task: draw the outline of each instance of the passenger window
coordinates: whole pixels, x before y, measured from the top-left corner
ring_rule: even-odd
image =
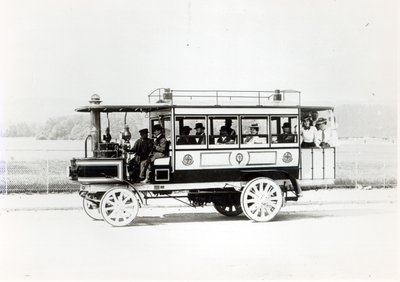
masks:
[[[155,124],[159,124],[162,126],[163,130],[163,132],[162,132],[167,140],[171,140],[171,121],[169,117],[165,118],[159,119],[153,119],[151,122],[151,129],[149,130],[150,132],[150,138],[152,138],[152,134],[151,133],[153,128]]]
[[[288,143],[290,144],[297,143],[298,123],[298,118],[295,116],[286,116],[284,117],[271,117],[271,135],[272,143],[275,144],[277,143],[282,144]]]
[[[205,118],[203,115],[198,117],[176,117],[175,126],[175,134],[176,132],[175,141],[177,146],[184,145],[193,145],[197,146],[202,145],[206,145],[206,129],[205,124],[206,126]]]
[[[210,126],[209,139],[210,144],[220,145],[229,144],[237,144],[238,142],[237,130],[238,126],[237,117],[229,116],[224,117],[209,117]]]
[[[242,116],[242,121],[241,126],[242,124],[241,144],[250,147],[262,147],[266,144],[268,144],[268,118],[243,117]]]

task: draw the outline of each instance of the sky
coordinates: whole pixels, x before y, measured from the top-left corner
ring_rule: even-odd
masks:
[[[239,1],[197,0],[95,1],[0,0],[0,126],[19,121],[43,122],[49,117],[73,114],[76,107],[86,105],[92,94],[98,93],[106,104],[143,104],[152,90],[162,87],[177,89],[218,89],[251,90],[295,89],[302,91],[303,104],[337,105],[343,103],[396,103],[397,33],[397,0],[301,0]]]

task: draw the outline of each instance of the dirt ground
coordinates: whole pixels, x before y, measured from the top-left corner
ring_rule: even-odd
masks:
[[[104,222],[90,220],[80,207],[81,199],[75,194],[47,195],[10,195],[0,197],[0,281],[14,279],[23,280],[64,279],[94,280],[139,279],[182,279],[186,280],[201,279],[275,279],[325,279],[395,280],[399,278],[398,268],[398,224],[397,189],[348,190],[333,190],[306,191],[300,201],[286,205],[272,223],[253,223],[243,215],[233,218],[220,215],[211,206],[193,209],[177,202],[163,201],[153,201],[139,211],[139,216],[131,226],[119,228],[112,227]]]

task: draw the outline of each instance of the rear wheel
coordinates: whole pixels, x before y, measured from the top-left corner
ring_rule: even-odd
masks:
[[[95,202],[90,201],[85,198],[83,198],[83,206],[84,210],[89,217],[95,220],[102,220],[103,218],[100,211],[99,206],[100,205],[93,203]]]
[[[130,190],[126,188],[114,188],[107,191],[102,198],[100,206],[101,213],[105,221],[113,226],[125,226],[129,224],[136,218],[139,208],[139,204],[136,195]]]
[[[214,206],[217,211],[223,215],[231,217],[240,215],[243,211],[240,204],[235,205],[233,204],[226,204],[224,205],[213,203]]]
[[[282,206],[283,202],[283,196],[281,188],[272,180],[268,178],[261,177],[252,180],[248,182],[242,192],[241,197],[241,206],[246,216],[250,219],[257,221],[263,222],[272,220],[276,216],[280,210]]]

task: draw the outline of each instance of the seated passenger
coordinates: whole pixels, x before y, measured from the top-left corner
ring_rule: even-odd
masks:
[[[194,137],[189,135],[191,130],[193,129],[188,126],[184,126],[182,129],[182,134],[180,135],[185,135],[178,138],[176,145],[183,145],[196,144],[196,141]]]
[[[232,136],[236,136],[236,134],[235,130],[231,128],[232,124],[232,119],[228,118],[226,119],[225,120],[225,125],[227,132],[227,134]]]
[[[282,134],[278,135],[277,142],[280,143],[294,143],[295,141],[295,137],[291,132],[291,128],[289,123],[287,122],[285,122],[282,127]]]
[[[105,134],[103,135],[103,139],[106,143],[110,143],[110,142],[112,138],[110,134],[110,130],[108,126],[105,130]]]
[[[195,127],[196,133],[196,138],[198,138],[197,143],[198,144],[205,144],[206,139],[205,136],[205,128],[202,123],[196,123]]]
[[[141,181],[141,183],[145,184],[150,182],[150,177],[151,167],[155,160],[161,158],[168,156],[169,152],[168,144],[166,139],[164,135],[162,133],[163,129],[161,125],[157,124],[153,126],[153,134],[154,138],[153,147],[151,152],[147,160],[147,166],[146,177],[144,181]]]
[[[140,167],[140,172],[139,176],[140,180],[146,179],[145,178],[145,174],[147,166],[147,161],[151,152],[153,148],[153,140],[148,138],[148,129],[147,128],[139,130],[140,135],[140,139],[137,140],[134,145],[130,152],[135,153],[134,161],[136,165]]]
[[[258,124],[252,124],[250,127],[250,134],[252,135],[247,136],[244,142],[246,144],[262,144],[264,143],[262,139],[258,136],[259,129]]]
[[[317,130],[313,125],[313,122],[311,118],[310,117],[306,117],[308,118],[305,118],[302,124],[301,132],[300,132],[302,140],[301,145],[302,148],[311,148],[316,146],[315,143],[315,138]]]
[[[228,128],[226,126],[222,126],[220,129],[220,136],[217,141],[217,144],[233,144],[235,143],[234,139],[235,138],[228,134]]]
[[[328,148],[332,146],[334,146],[335,141],[331,130],[327,128],[327,119],[322,117],[317,120],[316,126],[317,124],[318,129],[315,136],[315,143],[318,148]]]

